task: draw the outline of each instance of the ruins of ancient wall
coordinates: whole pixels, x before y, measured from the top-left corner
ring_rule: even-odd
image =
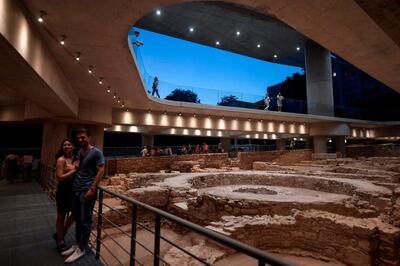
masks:
[[[238,154],[239,164],[239,168],[248,170],[252,168],[252,163],[256,161],[274,162],[278,164],[285,165],[292,165],[300,161],[307,160],[311,160],[312,150],[306,149],[300,150],[286,150],[278,151],[256,152],[239,152]]]
[[[398,248],[400,232],[398,228],[380,223],[377,219],[361,219],[346,217],[331,213],[311,210],[313,211],[298,211],[292,216],[241,216],[237,217],[231,216],[222,217],[222,221],[212,223],[209,228],[226,234],[243,242],[262,249],[273,250],[281,250],[286,253],[301,251],[309,252],[321,258],[333,258],[346,264],[354,266],[363,265],[399,265],[400,261]]]
[[[360,157],[383,157],[396,156],[400,156],[400,149],[398,148],[393,144],[382,144],[380,145],[350,145],[346,146],[346,156],[349,157],[355,158]]]
[[[193,154],[189,155],[169,156],[145,157],[121,158],[111,159],[107,160],[108,174],[124,173],[139,172],[157,172],[161,170],[169,169],[172,164],[177,161],[201,161],[202,167],[219,168],[225,165],[229,165],[229,158],[227,153],[216,153],[214,154]]]

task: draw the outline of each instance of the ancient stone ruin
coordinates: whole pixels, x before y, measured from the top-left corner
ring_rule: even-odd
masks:
[[[273,253],[299,265],[400,265],[400,157],[377,157],[350,159],[305,160],[301,159],[282,162],[259,160],[240,168],[241,162],[226,163],[213,168],[202,161],[182,161],[156,173],[119,173],[109,177],[102,184],[113,190],[256,247]],[[213,265],[256,265],[254,261],[247,257],[167,222],[163,222],[162,234],[179,244]],[[103,212],[107,218],[127,232],[131,231],[130,222],[127,218],[131,212],[131,206],[114,198],[106,198],[105,203],[119,211],[104,208]],[[163,258],[173,265],[201,265],[187,255],[165,242],[161,248]],[[129,249],[129,239],[110,225],[107,234],[116,237],[121,245],[126,245]],[[152,237],[142,228],[138,228],[138,238],[152,246]],[[139,247],[137,256],[142,262],[151,264],[152,256]],[[150,227],[154,224],[151,215],[140,211],[139,220]],[[117,250],[115,245],[105,233],[103,241]],[[128,262],[129,258],[121,252],[120,256],[123,261]],[[109,258],[113,265],[111,254]],[[249,165],[254,169],[247,169]]]

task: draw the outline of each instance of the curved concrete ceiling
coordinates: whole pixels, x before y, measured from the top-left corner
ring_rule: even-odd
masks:
[[[144,16],[159,7],[185,2],[168,0],[158,1],[153,0],[139,1],[122,0],[116,1],[104,1],[100,3],[96,1],[53,1],[38,0],[23,2],[35,20],[41,9],[47,12],[44,27],[56,37],[67,35],[66,49],[74,53],[78,51],[82,53],[81,64],[85,66],[93,65],[96,74],[104,78],[104,85],[110,85],[121,97],[129,108],[144,109],[149,109],[172,112],[181,112],[207,114],[211,111],[209,107],[180,104],[169,105],[151,100],[145,92],[133,58],[128,48],[127,34],[132,26]],[[400,48],[385,33],[354,1],[348,0],[326,1],[300,1],[284,0],[280,1],[250,0],[232,1],[250,7],[263,14],[271,14],[309,38],[314,40],[353,64],[396,90],[400,91],[400,77],[398,73],[400,62]],[[69,54],[41,26],[37,25],[50,49],[80,98],[95,101],[110,106],[119,107],[105,90],[105,86],[101,86],[87,73],[87,69],[80,68]],[[232,107],[232,110],[215,110],[226,116],[231,115],[247,117],[250,113]]]
[[[275,18],[271,16],[265,15],[238,5],[224,2],[191,2],[163,7],[159,16],[156,12],[151,12],[137,22],[134,26],[144,29],[185,40],[236,53],[267,61],[300,67],[304,67],[304,56],[303,47],[308,38]],[[193,33],[189,30],[193,27]],[[219,41],[219,45],[216,45],[216,41]],[[240,35],[236,35],[239,30]],[[279,56],[274,59],[274,55]],[[299,51],[295,48],[300,47]]]

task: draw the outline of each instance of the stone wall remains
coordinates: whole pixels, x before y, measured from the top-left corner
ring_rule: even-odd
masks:
[[[142,173],[149,172],[158,172],[161,170],[170,169],[171,165],[175,162],[180,161],[198,161],[202,168],[220,168],[223,166],[230,166],[230,161],[227,153],[216,153],[214,154],[197,154],[174,156],[143,157],[124,158],[120,158],[112,159],[107,160],[107,167],[109,175],[124,173],[138,172]]]
[[[231,216],[224,216],[220,222],[213,222],[209,228],[223,233],[251,245],[262,249],[282,251],[286,253],[298,250],[309,252],[320,258],[333,258],[346,264],[354,266],[365,265],[399,265],[400,261],[398,247],[400,238],[400,229],[380,222],[379,219],[361,219],[342,216],[326,212],[312,210],[310,211],[295,211],[293,216]]]
[[[346,156],[349,157],[353,158],[364,157],[381,157],[400,156],[400,149],[393,144],[378,144],[376,145],[350,145],[346,146]]]
[[[298,162],[305,160],[311,160],[312,150],[306,149],[300,150],[285,150],[279,151],[257,152],[238,152],[239,168],[248,170],[252,169],[253,162],[258,161],[273,162],[279,165],[292,165]]]

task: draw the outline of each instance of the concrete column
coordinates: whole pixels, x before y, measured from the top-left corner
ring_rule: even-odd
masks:
[[[345,139],[345,136],[337,136],[333,137],[333,138],[335,146],[335,151],[341,153],[342,157],[346,157]]]
[[[332,78],[331,55],[329,51],[318,44],[310,40],[305,44],[305,56],[306,78],[308,114],[330,116],[334,116],[334,104],[333,91]]]
[[[68,134],[68,123],[60,123],[56,121],[50,120],[45,120],[43,128],[43,134],[41,154],[41,163],[53,166],[55,163],[55,156],[61,146],[61,143],[63,139],[67,138]]]
[[[91,125],[90,126],[86,126],[86,127],[91,133],[91,144],[95,146],[99,149],[103,151],[104,141],[104,127]]]
[[[220,140],[222,144],[225,151],[226,152],[228,152],[228,154],[231,150],[231,142],[230,138],[221,138]]]
[[[327,141],[326,136],[314,136],[313,139],[313,143],[314,153],[327,153]]]
[[[142,134],[142,146],[146,146],[150,147],[154,146],[154,135],[144,134]]]
[[[276,142],[276,150],[285,150],[285,139],[277,139]]]

